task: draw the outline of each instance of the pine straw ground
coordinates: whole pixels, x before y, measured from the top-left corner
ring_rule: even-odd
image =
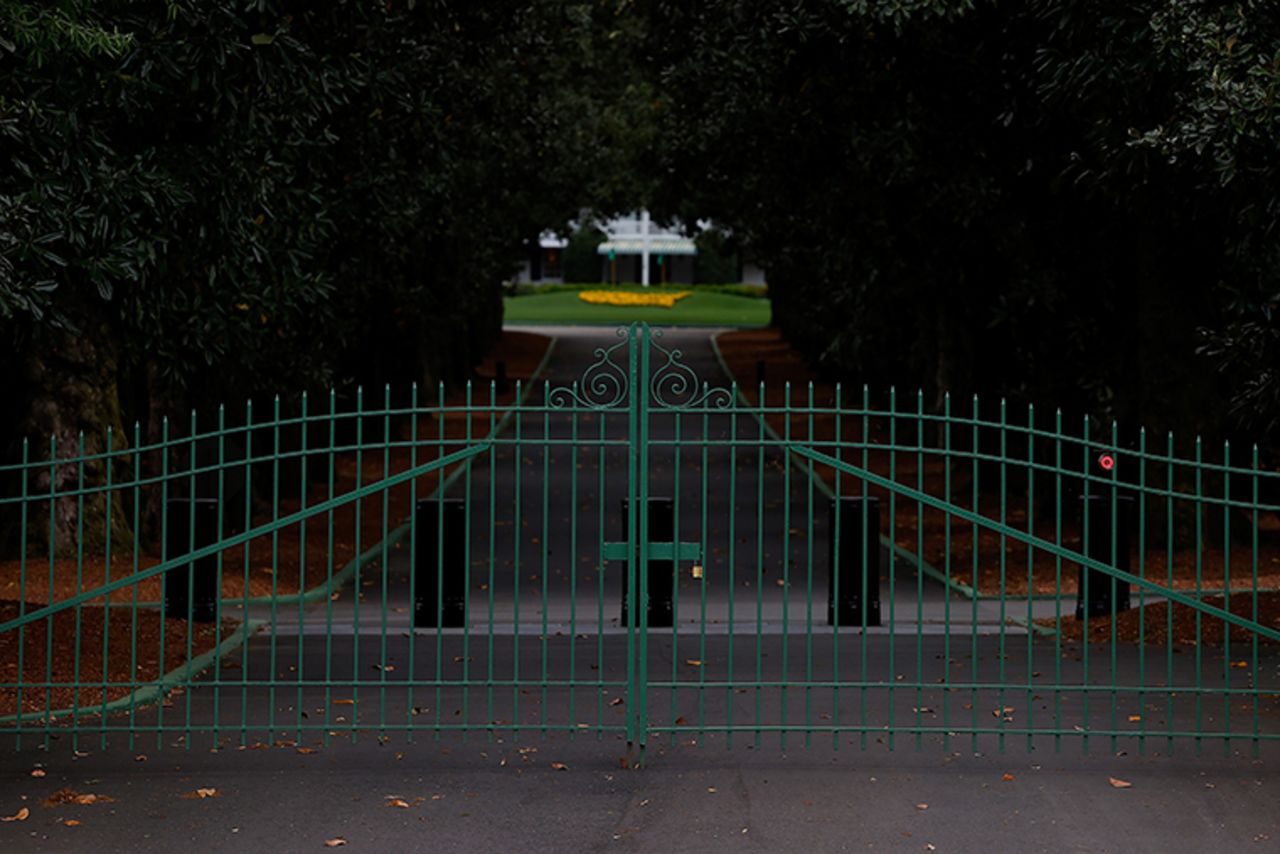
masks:
[[[309,523],[281,529],[274,544],[271,535],[257,538],[247,545],[228,549],[223,556],[222,598],[295,594],[324,582],[362,551],[376,544],[410,514],[413,493],[408,482],[384,492],[362,499],[358,540],[354,501],[333,512],[331,551],[328,515],[314,516]],[[133,682],[151,682],[186,660],[186,620],[165,620],[165,662],[159,662],[160,616],[154,610],[138,609],[136,676],[129,672],[133,640],[131,611],[115,608],[107,622],[100,599],[81,607],[81,681],[96,681],[98,688],[80,690],[80,706],[101,704],[103,624],[108,623],[108,683],[124,685],[108,689],[108,700],[129,694]],[[0,623],[17,616],[20,597],[28,603],[27,611],[50,603],[50,575],[55,603],[134,572],[134,555],[130,552],[113,556],[109,566],[103,556],[57,557],[51,570],[47,557],[27,561],[24,581],[19,560],[0,561]],[[472,401],[488,406],[490,379],[495,377],[497,362],[505,362],[510,385],[495,396],[497,418],[515,402],[515,381],[528,381],[547,351],[551,339],[541,335],[507,331],[477,369]],[[24,681],[69,681],[75,672],[75,610],[67,610],[54,618],[53,676],[46,675],[46,620],[28,625],[23,633]],[[445,454],[461,449],[468,432],[468,415],[450,413],[441,421],[423,417],[418,424],[417,464],[434,460],[442,446],[424,444],[438,439],[443,425]],[[377,436],[366,435],[366,445],[377,448],[362,455],[358,482],[364,486],[411,467],[409,448],[393,448],[385,461]],[[158,602],[162,595],[162,580],[157,575],[116,591],[110,596],[113,603]],[[24,690],[24,711],[69,708],[75,693],[69,688],[51,692]],[[0,633],[0,684],[13,685],[17,680],[18,631]],[[335,456],[333,494],[340,495],[357,487],[356,454],[352,452]],[[198,626],[191,641],[194,656],[215,647],[217,632],[212,624]],[[449,474],[449,469],[418,479],[416,497],[423,497]],[[489,433],[489,411],[470,415],[471,436],[479,438]],[[16,710],[16,689],[0,687],[0,718]],[[309,506],[329,497],[327,482],[313,483],[306,496]],[[299,496],[280,499],[278,516],[286,516],[302,507]],[[137,567],[142,570],[160,563],[158,549],[138,555]],[[409,439],[413,424],[392,422],[393,438]],[[446,406],[462,406],[466,401],[464,388],[446,394]],[[254,514],[254,526],[271,522],[272,514],[269,506]],[[420,403],[430,405],[437,401],[435,394],[421,394]]]
[[[946,514],[898,497],[895,509],[894,540],[898,545],[984,595],[1003,595],[1024,600],[1029,589],[1036,594],[1058,594],[1070,601],[1066,613],[1073,612],[1079,566],[1057,559],[1050,551],[1029,550],[1025,543],[980,528],[976,537],[971,524],[952,516],[948,530]],[[766,362],[766,406],[780,408],[787,404],[785,384],[791,382],[791,407],[808,406],[808,384],[812,382],[815,409],[835,405],[835,385],[820,378],[775,328],[732,331],[717,339],[724,359],[752,406],[758,405],[757,361]],[[1249,606],[1246,615],[1252,618],[1252,549],[1233,544],[1227,564],[1221,542],[1207,538],[1199,559],[1199,585],[1204,590],[1221,591],[1229,578],[1232,611]],[[1164,548],[1148,548],[1140,555],[1135,542],[1131,551],[1131,571],[1178,590],[1193,591],[1197,586],[1197,554],[1192,541],[1179,544],[1177,536],[1171,556]],[[925,454],[922,473],[914,452],[898,451],[895,462],[897,482],[940,498],[946,497],[946,472],[942,458]],[[1264,513],[1258,520],[1258,590],[1280,590],[1280,518]],[[794,441],[814,443],[821,453],[836,434],[836,417],[831,414],[792,413],[789,433]],[[886,478],[890,472],[890,454],[874,446],[889,444],[888,418],[875,418],[870,423],[868,468]],[[952,465],[950,498],[961,507],[972,508],[972,466],[966,458]],[[989,519],[1000,518],[998,480],[981,473],[978,511]],[[1008,489],[1007,524],[1026,529],[1028,510],[1024,487]],[[1280,629],[1280,606],[1276,594],[1258,593],[1259,620]],[[1061,544],[1079,552],[1082,540],[1077,513],[1063,513]],[[1034,534],[1053,543],[1057,535],[1052,515],[1037,504]],[[1194,636],[1194,616],[1184,606],[1175,606],[1175,639]],[[843,417],[839,426],[842,442],[862,441],[862,417]],[[1121,637],[1137,640],[1139,612],[1136,608],[1122,616],[1117,627]],[[1146,638],[1150,638],[1157,622],[1163,633],[1167,619],[1164,604],[1146,608]],[[888,490],[871,485],[867,493],[881,498],[882,531],[888,533]],[[1221,643],[1221,621],[1201,620],[1204,641]],[[842,408],[861,407],[861,387],[842,389]],[[782,411],[768,414],[769,425],[780,435],[786,435],[787,419]],[[899,394],[898,412],[915,412],[915,395]],[[1101,632],[1110,639],[1109,620],[1090,619],[1090,635]],[[909,416],[899,419],[898,446],[916,441],[905,437]],[[817,473],[830,486],[835,486],[835,470],[818,465]],[[1232,523],[1237,536],[1246,532],[1249,519],[1239,516]],[[853,478],[842,476],[844,494],[860,494],[861,481],[852,493]],[[1063,631],[1079,636],[1082,628],[1065,619]],[[846,453],[844,460],[861,466],[860,450]],[[873,408],[884,412],[886,403],[873,396]],[[958,405],[952,412],[963,417],[968,410]],[[1005,556],[1002,585],[1001,548]]]

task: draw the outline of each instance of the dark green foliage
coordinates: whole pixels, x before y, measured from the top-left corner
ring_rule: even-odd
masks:
[[[564,251],[564,281],[569,282],[596,282],[602,279],[604,267],[601,256],[597,254],[597,248],[605,239],[604,233],[597,228],[589,226],[573,231],[569,237],[567,246]]]
[[[738,251],[730,235],[720,228],[712,227],[699,233],[695,238],[695,244],[699,252],[695,258],[695,268],[694,279],[695,283],[718,284],[738,283],[741,277]]]

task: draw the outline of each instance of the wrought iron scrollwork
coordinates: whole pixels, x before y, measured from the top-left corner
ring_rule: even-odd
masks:
[[[550,408],[561,409],[574,406],[592,409],[610,409],[622,406],[627,399],[629,384],[627,368],[613,361],[615,352],[629,348],[628,328],[618,328],[615,333],[621,340],[611,346],[597,348],[594,352],[596,361],[584,371],[579,381],[570,386],[562,386],[552,389],[547,397]],[[631,357],[629,353],[624,352],[624,356]]]
[[[657,408],[686,410],[703,409],[727,410],[733,406],[733,393],[726,387],[710,387],[704,382],[700,383],[695,371],[682,361],[683,352],[675,348],[668,349],[658,341],[662,336],[661,330],[652,330],[650,340],[653,350],[666,359],[650,377],[650,390],[651,398]]]

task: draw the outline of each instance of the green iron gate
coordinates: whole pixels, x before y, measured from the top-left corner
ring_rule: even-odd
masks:
[[[416,387],[402,397],[274,401],[270,415],[217,411],[215,424],[166,425],[159,437],[61,437],[2,469],[5,550],[0,605],[0,725],[21,749],[67,735],[69,742],[299,746],[349,739],[455,733],[524,738],[555,733],[623,741],[639,756],[648,742],[898,745],[1034,746],[1038,739],[1170,749],[1179,740],[1253,746],[1276,738],[1280,624],[1280,476],[1249,460],[1179,456],[1171,435],[1156,449],[1143,432],[1097,434],[1096,423],[1038,425],[1033,411],[982,416],[976,397],[964,413],[863,390],[851,401],[837,385],[741,389],[727,382],[704,338],[633,324],[599,346],[562,338],[558,351],[588,366],[579,376],[421,397]]]

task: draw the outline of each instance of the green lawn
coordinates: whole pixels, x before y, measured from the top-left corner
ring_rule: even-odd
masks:
[[[772,309],[768,299],[746,297],[714,292],[701,292],[694,288],[694,294],[679,301],[672,308],[593,305],[579,299],[576,291],[564,291],[504,298],[505,322],[509,324],[596,324],[614,326],[640,320],[655,325],[690,325],[748,327],[769,325]],[[622,286],[603,290],[643,290],[643,288]]]

